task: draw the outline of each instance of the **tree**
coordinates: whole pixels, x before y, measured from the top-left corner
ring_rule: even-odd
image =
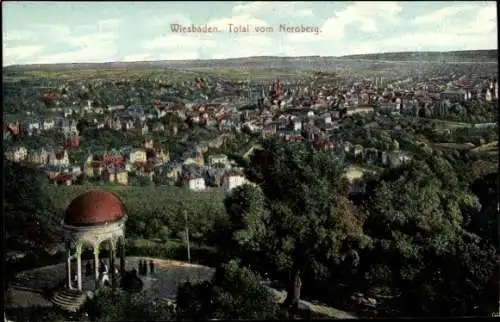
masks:
[[[82,311],[87,313],[90,321],[127,321],[150,320],[171,320],[175,319],[175,312],[174,308],[166,303],[159,302],[149,303],[143,295],[137,294],[131,294],[120,290],[104,289],[96,293],[93,298],[87,300],[83,306]]]
[[[456,174],[438,156],[434,155],[425,161],[417,161],[384,174],[379,182],[368,193],[371,197],[368,203],[370,216],[365,223],[365,232],[374,239],[374,247],[362,254],[364,266],[361,270],[366,277],[371,291],[384,286],[390,288],[400,299],[393,305],[403,311],[402,314],[423,316],[436,315],[444,316],[477,314],[482,309],[486,291],[490,286],[494,277],[496,260],[494,247],[486,241],[465,229],[464,214],[472,209],[477,209],[477,199],[466,190],[456,184]]]
[[[57,239],[60,231],[60,215],[56,211],[47,192],[48,190],[48,179],[42,171],[36,168],[22,164],[8,161],[4,161],[4,180],[5,184],[4,197],[4,210],[3,214],[6,228],[5,234],[6,248],[12,250],[20,247],[24,250],[44,250],[48,247],[53,246]]]
[[[131,176],[130,179],[130,185],[143,186],[143,187],[152,185],[152,183],[149,178],[139,175],[135,175],[137,176]]]
[[[79,119],[77,125],[77,130],[81,133],[83,134],[90,126],[88,120],[84,119]]]
[[[231,261],[222,265],[217,269],[212,281],[195,284],[185,283],[179,287],[177,300],[178,308],[178,318],[185,320],[198,320],[221,319],[227,320],[248,319],[275,319],[280,317],[280,309],[273,295],[258,281],[258,277],[248,269],[239,267],[237,261]]]
[[[265,208],[265,197],[260,189],[249,185],[244,185],[234,189],[224,200],[225,208],[229,218],[227,224],[219,230],[216,242],[219,250],[227,260],[234,258],[241,258],[244,264],[251,264],[262,268],[266,264],[262,263],[257,264],[259,249],[259,243],[265,238],[265,219],[268,215]]]
[[[32,264],[28,258],[33,258],[36,264],[49,257],[49,253],[58,242],[60,234],[60,215],[55,210],[48,194],[48,179],[40,170],[29,166],[4,160],[4,206],[3,217],[5,225],[5,252],[20,251],[28,255],[21,261],[6,262],[5,282],[4,286],[8,287],[10,281],[19,268],[25,269],[32,268]]]
[[[483,176],[475,180],[471,188],[472,192],[478,197],[481,205],[481,209],[479,212],[475,212],[471,219],[468,229],[487,240],[493,245],[499,245],[498,232],[498,215],[497,211],[498,203],[498,189],[499,185],[498,180],[498,172],[494,172]]]
[[[256,191],[244,186],[226,200],[226,208],[231,218],[234,236],[239,242],[240,249],[259,253],[252,258],[261,258],[269,267],[274,268],[286,277],[282,280],[287,284],[287,298],[284,304],[292,311],[296,310],[299,300],[304,272],[313,270],[322,264],[340,262],[342,245],[349,235],[361,236],[360,221],[353,212],[346,211],[349,207],[338,207],[342,202],[350,204],[340,193],[343,189],[340,166],[325,152],[316,152],[314,148],[301,143],[283,144],[277,141],[264,141],[262,150],[256,150],[244,172],[248,178],[259,185],[264,199]],[[343,225],[349,221],[352,225]]]
[[[20,307],[18,308],[14,308],[6,309],[6,316],[7,320],[12,321],[45,321],[49,322],[60,321],[66,321],[70,320],[75,321],[82,321],[84,320],[75,317],[57,308],[53,307]]]

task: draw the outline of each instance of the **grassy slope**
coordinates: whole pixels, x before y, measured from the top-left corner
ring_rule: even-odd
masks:
[[[439,129],[449,129],[464,128],[468,128],[472,127],[472,124],[470,123],[459,122],[442,120],[438,119],[431,119],[436,125]]]
[[[498,141],[494,141],[477,147],[470,150],[470,152],[477,154],[488,155],[498,158],[499,154],[499,150]]]
[[[343,56],[342,58],[351,59],[381,60],[394,61],[419,61],[417,60],[432,61],[448,60],[455,61],[498,61],[497,50],[473,50],[471,51],[461,51],[439,52],[401,52],[385,53]]]
[[[152,212],[159,207],[166,207],[167,214],[178,210],[179,202],[183,203],[188,212],[196,213],[204,209],[211,208],[218,211],[224,211],[223,206],[224,193],[216,191],[195,192],[176,187],[164,186],[159,187],[115,186],[111,185],[103,186],[81,185],[75,185],[71,186],[51,186],[49,192],[54,204],[59,211],[63,212],[73,199],[80,194],[92,189],[100,189],[116,193],[121,199],[124,204],[125,209],[129,217],[137,215],[148,214]]]
[[[24,76],[55,79],[80,79],[84,78],[95,79],[116,79],[155,78],[164,79],[173,82],[192,80],[198,77],[221,76],[233,80],[244,80],[248,79],[257,80],[270,80],[279,77],[286,80],[298,79],[308,75],[308,71],[296,70],[291,63],[290,68],[281,68],[283,69],[258,67],[252,68],[227,68],[205,69],[194,71],[183,71],[167,69],[143,68],[135,68],[125,69],[121,68],[105,69],[82,69],[55,71],[28,70],[15,72],[20,76]]]
[[[470,143],[433,143],[433,146],[438,149],[450,149],[465,150],[469,150],[475,147],[474,144]]]

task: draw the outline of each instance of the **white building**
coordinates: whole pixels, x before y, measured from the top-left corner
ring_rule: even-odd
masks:
[[[82,170],[80,166],[75,166],[71,167],[71,173],[76,176],[78,176],[82,174]]]
[[[358,114],[372,113],[374,112],[374,108],[370,107],[357,107],[359,108],[348,109],[346,114],[349,116],[351,115]]]
[[[224,191],[228,192],[237,187],[245,184],[247,182],[246,181],[245,177],[240,174],[234,173],[228,173],[223,177],[223,181],[222,186],[224,190]]]
[[[293,123],[293,130],[296,131],[301,131],[302,129],[302,122],[298,120],[295,120]]]
[[[221,154],[223,155],[210,155],[208,158],[208,163],[210,167],[211,167],[218,163],[226,164],[228,163],[228,159],[227,155]]]
[[[492,94],[490,90],[488,89],[485,94],[485,99],[487,102],[491,102],[492,100]]]
[[[62,151],[64,152],[56,153],[51,153],[49,156],[49,165],[60,166],[67,166],[70,164],[69,157],[69,156],[66,150]]]
[[[31,122],[29,123],[28,124],[28,128],[31,133],[36,132],[38,132],[40,129],[40,123],[38,122]]]
[[[188,180],[188,186],[189,190],[198,191],[200,191],[205,190],[206,186],[205,185],[205,180],[201,177],[193,177]]]
[[[128,155],[128,159],[131,164],[132,162],[132,164],[137,162],[144,163],[147,161],[147,155],[145,150],[139,149],[133,149]]]
[[[364,192],[365,184],[364,180],[363,178],[366,171],[365,169],[358,167],[351,166],[344,170],[344,177],[348,178],[349,184],[349,193],[359,193]]]
[[[24,147],[18,147],[16,148],[8,149],[5,153],[5,158],[9,160],[17,162],[25,160],[27,156],[28,152],[26,148]]]
[[[42,124],[42,130],[47,131],[45,130],[50,130],[54,128],[55,124],[54,120],[50,119],[46,119],[48,120],[43,120],[41,126]]]

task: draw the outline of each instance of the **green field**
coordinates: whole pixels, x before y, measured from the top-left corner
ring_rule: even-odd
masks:
[[[102,186],[86,185],[73,185],[71,186],[50,186],[49,193],[54,204],[57,210],[62,212],[67,208],[71,201],[79,195],[91,189],[99,189],[112,192],[119,196],[129,217],[145,215],[143,216],[148,216],[152,213],[159,210],[165,213],[166,216],[174,213],[177,214],[180,212],[180,202],[188,212],[196,215],[202,212],[225,212],[223,202],[225,195],[224,193],[216,191],[195,192],[182,188],[166,186],[154,187],[120,186],[106,185]]]
[[[228,78],[232,80],[244,80],[248,79],[256,81],[256,80],[260,80],[264,81],[273,80],[279,77],[280,79],[285,80],[295,80],[302,79],[309,76],[312,72],[301,70],[297,70],[292,68],[288,69],[274,69],[250,68],[218,69],[210,72],[211,75],[215,75],[224,77]]]
[[[470,143],[433,143],[433,146],[439,149],[447,149],[466,150],[470,150],[474,148],[475,147],[474,144]]]
[[[435,119],[432,119],[432,120],[436,125],[438,129],[443,129],[441,130],[448,129],[464,128],[468,128],[472,127],[472,124],[468,123],[458,122]]]
[[[132,79],[140,77],[149,78],[164,78],[169,81],[175,82],[190,79],[194,79],[199,73],[166,69],[141,69],[114,68],[110,69],[79,69],[60,71],[26,71],[22,72],[23,76],[37,77],[51,79],[79,79],[83,78],[92,79]]]
[[[155,68],[121,68],[99,69],[77,69],[61,71],[22,71],[14,77],[32,77],[48,79],[119,79],[156,78],[163,79],[170,82],[175,82],[188,80],[192,80],[197,77],[219,76],[234,80],[272,80],[278,77],[285,80],[294,80],[303,78],[309,76],[311,72],[301,70],[297,70],[292,66],[288,69],[260,68],[223,68],[213,69],[205,68],[197,70],[179,70]]]
[[[498,141],[494,141],[477,147],[471,150],[472,153],[481,154],[495,155],[498,157],[499,152]]]

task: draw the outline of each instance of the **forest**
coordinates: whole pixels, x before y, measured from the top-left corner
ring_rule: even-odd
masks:
[[[368,181],[366,193],[354,199],[348,195],[347,181],[343,179],[341,166],[327,154],[302,143],[283,144],[273,140],[264,140],[262,150],[256,150],[249,160],[240,160],[247,177],[258,186],[243,185],[225,197],[170,189],[136,188],[115,192],[124,197],[130,219],[127,223],[128,239],[141,239],[160,242],[179,240],[178,232],[186,225],[180,213],[189,212],[194,241],[207,252],[200,251],[198,261],[202,262],[210,248],[218,273],[214,280],[205,285],[194,285],[187,291],[179,291],[176,317],[187,318],[181,305],[188,305],[200,316],[231,318],[274,318],[299,314],[298,305],[300,299],[313,299],[363,316],[392,317],[412,316],[416,317],[489,315],[497,309],[498,281],[498,218],[496,210],[498,191],[498,170],[468,173],[467,180],[462,175],[473,160],[448,157],[440,151],[420,155],[410,163],[396,169],[389,169]],[[29,246],[33,252],[43,253],[58,237],[61,211],[78,191],[67,192],[67,196],[49,187],[44,175],[24,165],[7,163],[5,170],[5,223],[10,228],[6,235],[6,250]],[[251,304],[240,291],[256,292],[258,276],[267,276],[279,287],[287,291],[287,299],[277,308],[269,300]],[[237,290],[227,282],[228,278],[236,279],[246,287]],[[363,305],[354,299],[361,294],[373,305]],[[261,306],[265,316],[254,317],[255,305]],[[192,302],[180,300],[184,295],[192,298]]]

